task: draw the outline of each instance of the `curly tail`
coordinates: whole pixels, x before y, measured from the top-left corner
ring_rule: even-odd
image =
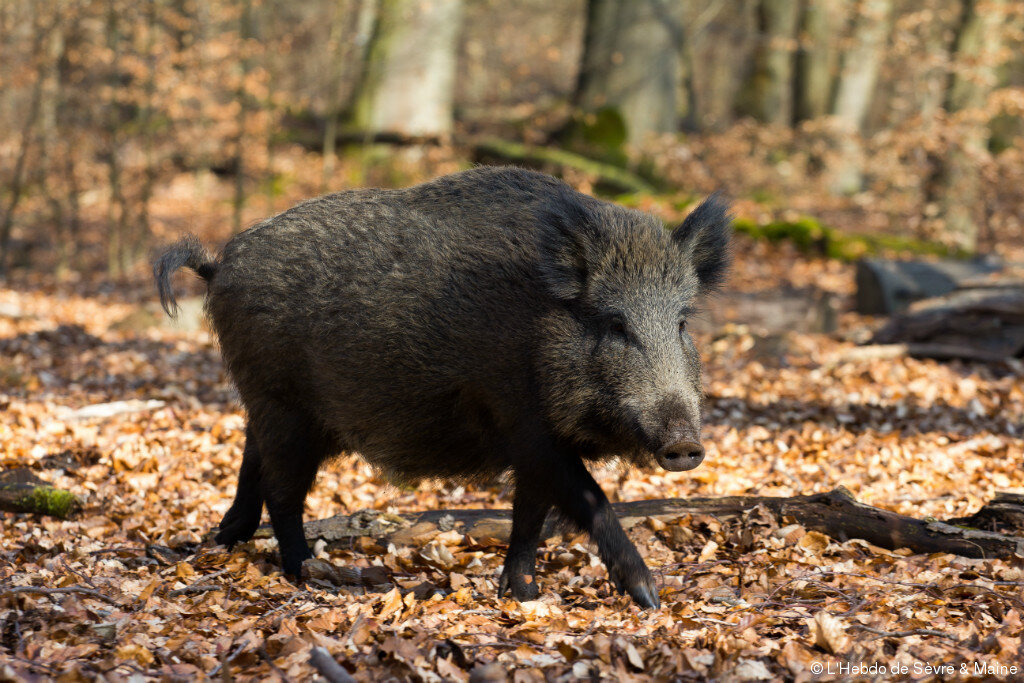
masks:
[[[187,266],[207,281],[211,280],[217,269],[217,262],[208,254],[195,235],[189,234],[173,245],[154,262],[153,269],[162,307],[173,318],[177,317],[178,308],[170,281],[173,273],[183,266]]]

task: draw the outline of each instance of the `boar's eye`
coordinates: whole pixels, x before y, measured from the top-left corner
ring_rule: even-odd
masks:
[[[608,321],[608,331],[612,334],[623,338],[627,338],[627,330],[624,321],[621,316],[616,315],[609,318]]]
[[[685,333],[687,324],[685,319],[681,319],[678,323],[678,331],[680,335],[684,333]]]

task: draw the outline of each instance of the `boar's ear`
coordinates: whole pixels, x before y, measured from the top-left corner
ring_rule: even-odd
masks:
[[[730,261],[731,216],[729,214],[729,204],[717,192],[705,200],[690,213],[680,226],[673,231],[671,238],[683,247],[692,263],[700,284],[701,292],[714,291],[724,280]]]
[[[600,238],[597,219],[589,210],[570,197],[538,211],[540,266],[540,275],[549,292],[558,299],[568,302],[578,299],[584,291],[589,273],[593,270],[600,256],[598,243]]]

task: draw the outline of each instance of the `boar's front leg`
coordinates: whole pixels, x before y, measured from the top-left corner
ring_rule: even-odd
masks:
[[[655,609],[661,606],[654,578],[620,524],[606,496],[578,456],[562,452],[553,457],[544,470],[538,470],[536,478],[543,482],[531,482],[531,485],[546,485],[556,508],[571,522],[588,533],[608,571],[611,579],[619,592],[628,594],[641,607]]]
[[[552,506],[542,489],[535,488],[522,472],[517,472],[512,516],[513,524],[509,546],[499,584],[498,593],[500,597],[510,590],[513,598],[520,601],[533,600],[538,596],[539,591],[535,577],[537,549],[547,514]]]

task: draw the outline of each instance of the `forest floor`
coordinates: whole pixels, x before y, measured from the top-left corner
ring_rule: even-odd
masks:
[[[121,680],[255,677],[303,680],[311,677],[310,649],[323,646],[358,680],[558,680],[570,678],[736,680],[939,679],[1019,676],[1024,656],[1024,562],[891,552],[858,540],[842,542],[754,513],[728,524],[703,516],[636,524],[629,533],[661,583],[661,610],[644,611],[614,592],[586,537],[565,535],[550,539],[538,552],[541,599],[523,604],[495,597],[504,546],[447,532],[414,547],[384,547],[368,539],[323,556],[338,565],[382,567],[383,588],[349,590],[313,581],[297,587],[279,574],[273,539],[256,540],[230,551],[203,541],[231,503],[243,444],[244,415],[223,372],[215,340],[207,330],[177,330],[150,312],[155,294],[147,289],[84,296],[67,287],[0,288],[0,468],[25,468],[82,498],[85,509],[66,520],[0,512],[0,679]],[[788,247],[738,240],[736,268],[726,294],[712,302],[697,335],[706,363],[706,461],[692,473],[604,468],[595,473],[613,501],[700,496],[810,494],[845,485],[862,502],[919,517],[947,518],[972,513],[999,491],[1024,492],[1024,370],[1020,367],[850,357],[847,353],[875,322],[842,312],[836,333],[817,333],[811,310],[823,294],[833,295],[844,311],[852,290],[853,266],[799,255]],[[353,455],[336,461],[323,472],[307,503],[306,520],[369,508],[396,511],[510,506],[504,488],[424,484],[414,489],[392,488]],[[86,406],[121,401],[128,412],[91,418]]]

